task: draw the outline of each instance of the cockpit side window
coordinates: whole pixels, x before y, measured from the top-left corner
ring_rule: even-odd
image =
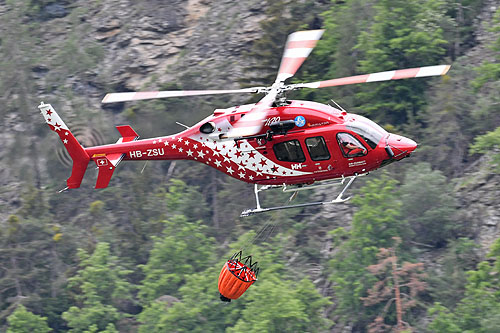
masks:
[[[319,161],[326,160],[330,159],[330,154],[327,148],[324,138],[320,136],[316,137],[307,138],[305,141],[310,156],[313,161]]]
[[[355,137],[348,133],[337,133],[337,139],[339,143],[342,152],[345,157],[356,157],[363,156],[367,154],[367,150]]]
[[[298,140],[291,140],[289,141],[282,142],[274,145],[273,148],[276,157],[279,161],[292,162],[305,162],[305,156]]]

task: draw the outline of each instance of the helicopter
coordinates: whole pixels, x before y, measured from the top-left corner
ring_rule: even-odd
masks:
[[[344,195],[355,179],[381,167],[410,156],[417,147],[417,143],[411,139],[389,132],[374,122],[360,115],[348,113],[334,101],[334,106],[303,100],[290,100],[285,96],[289,91],[306,88],[313,89],[362,83],[444,75],[449,71],[450,65],[439,65],[395,70],[307,83],[285,84],[286,80],[293,76],[311,52],[325,30],[307,30],[291,33],[288,37],[276,79],[271,86],[224,90],[188,90],[108,93],[101,103],[112,103],[161,98],[223,94],[253,93],[265,95],[258,103],[235,106],[223,109],[215,109],[211,115],[179,133],[139,140],[139,135],[128,125],[116,127],[121,136],[116,143],[83,148],[51,105],[41,102],[39,109],[51,129],[58,134],[73,161],[72,171],[64,190],[79,188],[89,162],[93,161],[97,166],[98,174],[95,188],[100,189],[107,187],[116,168],[121,161],[168,160],[193,160],[215,168],[234,178],[254,185],[256,207],[242,212],[242,216],[282,209],[339,203],[348,200]],[[271,207],[262,207],[259,196],[260,191],[278,188],[291,193],[290,201],[302,190],[335,185],[342,187],[338,194],[332,201],[302,203]]]

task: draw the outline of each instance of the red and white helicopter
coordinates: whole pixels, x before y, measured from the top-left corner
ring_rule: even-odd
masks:
[[[148,139],[138,140],[139,136],[129,125],[116,127],[122,137],[114,144],[86,147],[80,144],[50,104],[41,103],[39,109],[50,128],[58,134],[73,161],[72,173],[67,182],[67,189],[79,188],[89,162],[93,160],[99,170],[95,188],[106,188],[115,169],[122,160],[194,160],[215,168],[237,179],[254,184],[256,208],[243,211],[242,216],[279,209],[336,203],[348,200],[342,196],[355,179],[387,164],[408,157],[418,146],[413,140],[388,132],[372,121],[359,115],[348,113],[339,106],[334,107],[310,101],[288,100],[285,95],[288,91],[304,88],[319,88],[370,82],[445,75],[451,66],[441,65],[381,72],[309,83],[285,84],[286,80],[292,77],[313,49],[323,33],[323,29],[296,32],[289,35],[276,80],[271,86],[229,90],[196,90],[110,93],[105,96],[102,103],[110,103],[160,98],[203,95],[243,93],[261,93],[266,95],[257,103],[215,110],[213,114],[180,133]],[[259,199],[259,191],[277,187],[293,192],[292,198],[300,190],[333,184],[344,185],[337,197],[331,201],[262,208]],[[326,180],[333,181],[314,184]]]

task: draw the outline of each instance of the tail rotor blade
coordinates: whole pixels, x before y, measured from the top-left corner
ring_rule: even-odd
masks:
[[[242,93],[256,93],[262,88],[258,87],[253,87],[251,88],[238,89],[230,90],[195,90],[161,91],[137,92],[108,93],[103,99],[101,103],[127,102],[126,101],[144,100],[174,97],[194,96],[207,95],[227,94]]]
[[[445,75],[448,71],[451,65],[438,65],[436,66],[430,66],[406,69],[395,70],[348,77],[316,82],[291,85],[292,89],[299,88],[319,88],[355,84],[369,82],[376,82],[394,80],[421,77],[436,76]]]
[[[323,34],[324,30],[308,30],[306,31],[300,31],[290,34],[288,37],[278,73],[276,82],[282,82],[293,76],[311,52]]]

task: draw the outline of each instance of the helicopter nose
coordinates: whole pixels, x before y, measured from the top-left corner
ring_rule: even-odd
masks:
[[[394,158],[399,159],[407,157],[417,148],[418,144],[414,141],[408,138],[395,134],[391,134],[388,139],[387,144],[392,150],[394,154]]]

